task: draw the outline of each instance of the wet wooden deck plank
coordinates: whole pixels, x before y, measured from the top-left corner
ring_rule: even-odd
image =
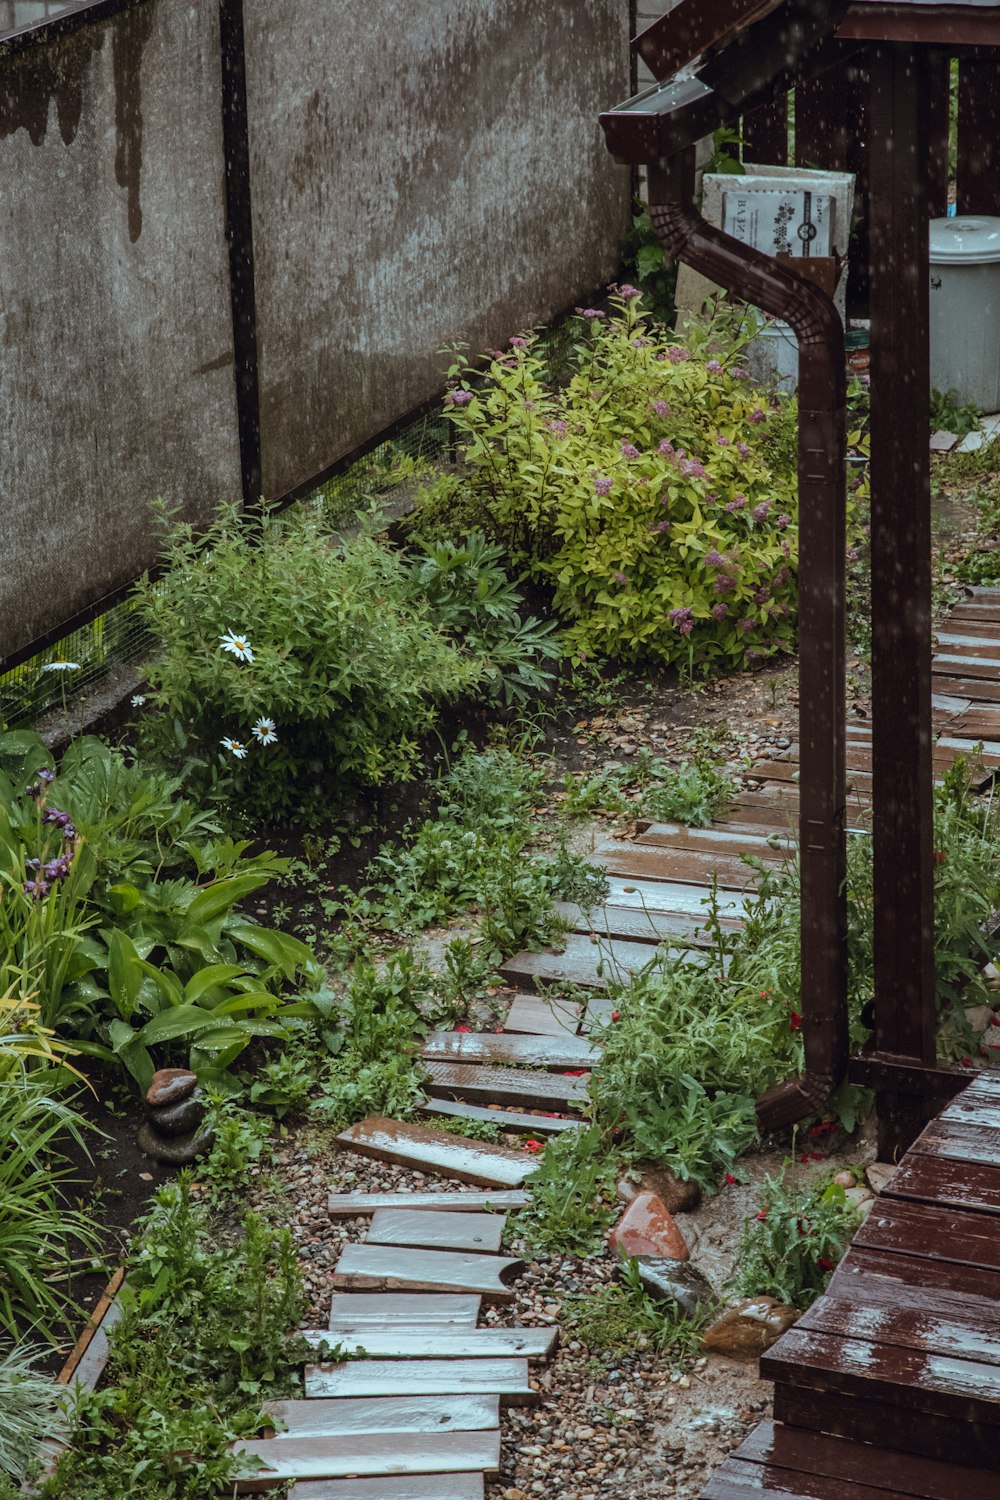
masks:
[[[486,1301],[510,1302],[515,1294],[505,1279],[515,1275],[524,1267],[520,1259],[486,1254],[400,1248],[363,1243],[345,1245],[330,1278],[334,1289],[466,1292],[481,1295]]]
[[[289,1500],[484,1500],[484,1476],[477,1474],[415,1476],[368,1479],[351,1479],[297,1483],[289,1493]]]
[[[497,1190],[482,1192],[457,1190],[422,1192],[397,1191],[381,1193],[365,1193],[331,1194],[328,1199],[328,1212],[334,1218],[355,1218],[369,1216],[380,1208],[402,1207],[427,1211],[445,1210],[470,1212],[516,1210],[525,1206],[530,1200],[530,1194],[521,1190]]]
[[[714,877],[720,888],[744,891],[755,886],[759,878],[758,873],[750,866],[734,858],[721,859],[700,852],[650,849],[623,841],[610,841],[598,847],[591,857],[592,862],[602,865],[609,873],[620,877],[630,885],[641,879],[646,882],[685,883],[710,888]]]
[[[973,1164],[961,1158],[947,1159],[941,1156],[924,1156],[911,1152],[902,1160],[884,1194],[897,1198],[904,1198],[996,1215],[1000,1214],[1000,1168]]]
[[[661,822],[652,824],[638,835],[634,842],[639,846],[690,850],[725,857],[738,858],[744,854],[750,854],[770,862],[782,862],[793,855],[797,847],[797,839],[781,834],[766,835],[739,833],[727,828],[716,826],[705,829],[688,829],[681,825]]]
[[[449,1249],[483,1253],[498,1253],[506,1216],[444,1211],[433,1213],[416,1210],[382,1208],[375,1212],[364,1243],[424,1248]]]
[[[342,1437],[366,1433],[389,1434],[411,1432],[434,1433],[491,1429],[499,1426],[499,1403],[497,1395],[419,1396],[397,1399],[390,1398],[292,1399],[267,1402],[262,1410],[280,1428],[275,1437]]]
[[[937,1119],[924,1130],[910,1148],[910,1153],[973,1163],[1000,1168],[1000,1126],[985,1123],[971,1114],[964,1119]]]
[[[561,1036],[565,1033],[576,1034],[581,1020],[582,1008],[579,1003],[570,1001],[554,995],[516,994],[511,1004],[504,1021],[505,1032],[517,1034]]]
[[[657,960],[657,956],[685,958],[696,963],[711,945],[709,937],[703,932],[693,933],[691,938],[683,937],[670,944],[610,943],[606,940],[585,938],[572,944],[560,954],[521,952],[501,966],[500,973],[508,983],[535,984],[543,990],[548,986],[568,986],[591,991],[606,990],[611,983],[627,979]]]
[[[372,1358],[417,1360],[431,1358],[435,1359],[524,1358],[531,1360],[551,1357],[558,1339],[558,1329],[554,1327],[524,1328],[492,1327],[464,1329],[415,1324],[411,1328],[388,1326],[380,1330],[369,1326],[352,1329],[339,1326],[328,1333],[324,1330],[303,1330],[303,1336],[316,1346],[325,1337],[329,1343],[335,1339],[350,1355],[365,1352]]]
[[[537,1166],[520,1154],[489,1143],[471,1141],[417,1124],[406,1124],[383,1117],[369,1117],[339,1134],[336,1139],[341,1147],[376,1159],[405,1165],[453,1177],[457,1180],[486,1186],[517,1187]]]
[[[866,1401],[886,1402],[897,1408],[927,1413],[967,1422],[974,1421],[1000,1427],[1000,1367],[978,1361],[909,1349],[867,1339],[851,1339],[794,1326],[760,1360],[760,1375],[781,1385],[836,1392]]]
[[[437,1324],[443,1327],[473,1327],[477,1322],[481,1307],[481,1297],[474,1295],[454,1294],[368,1293],[336,1293],[331,1300],[330,1327],[341,1326],[359,1327],[369,1325],[380,1328],[390,1324]]]
[[[956,655],[972,654],[985,659],[1000,660],[1000,641],[994,633],[988,633],[980,629],[972,633],[964,633],[960,631],[943,630],[936,633],[937,652]]]
[[[581,1128],[581,1119],[554,1116],[548,1113],[539,1114],[473,1105],[460,1101],[432,1098],[426,1098],[419,1107],[421,1113],[428,1115],[490,1122],[495,1124],[501,1129],[527,1132],[536,1135],[556,1135]]]
[[[943,670],[934,672],[934,682],[937,687],[956,693],[966,693],[974,704],[985,702],[1000,702],[1000,681],[985,679],[974,681],[951,672],[946,674]]]
[[[886,1500],[886,1490],[891,1495],[917,1496],[926,1500],[1000,1500],[1000,1474],[966,1468],[888,1448],[879,1450],[838,1437],[767,1421],[760,1424],[732,1455],[734,1459],[807,1475],[813,1473],[849,1484],[865,1483],[880,1493],[880,1500]]]
[[[845,1289],[845,1294],[854,1295],[851,1289],[858,1281],[871,1279],[883,1287],[900,1289],[904,1301],[909,1294],[907,1289],[916,1288],[924,1292],[958,1296],[966,1301],[992,1300],[995,1311],[1000,1309],[1000,1270],[951,1258],[929,1258],[917,1253],[886,1253],[867,1245],[859,1245],[856,1239],[831,1280],[829,1289],[832,1296],[834,1287]],[[985,1326],[992,1326],[993,1318],[987,1317]],[[983,1223],[980,1216],[967,1216]]]
[[[857,1268],[830,1285],[829,1292],[813,1303],[797,1324],[797,1328],[898,1347],[1000,1366],[1000,1311],[986,1296],[935,1287],[915,1285]],[[978,1274],[964,1267],[966,1276],[972,1281]]]
[[[305,1372],[305,1393],[307,1398],[379,1397],[401,1399],[424,1395],[447,1395],[494,1394],[501,1398],[501,1404],[524,1405],[539,1399],[529,1382],[527,1361],[523,1359],[476,1359],[463,1361],[426,1359],[413,1361],[391,1360],[358,1360],[341,1364],[307,1366]]]
[[[838,1478],[787,1470],[777,1465],[761,1465],[731,1457],[711,1477],[701,1493],[702,1500],[760,1500],[769,1495],[781,1496],[783,1500],[887,1500],[886,1489]],[[893,1491],[889,1500],[911,1500],[907,1491]]]
[[[925,1262],[943,1262],[1000,1271],[1000,1233],[988,1216],[936,1205],[889,1198],[882,1195],[858,1229],[853,1243],[855,1248],[865,1247],[884,1254],[886,1259],[904,1255],[920,1258]]]
[[[429,1094],[448,1097],[455,1096],[474,1102],[490,1102],[564,1111],[573,1106],[583,1107],[589,1100],[587,1078],[464,1063],[440,1063],[430,1062],[425,1065],[425,1088]]]
[[[596,1064],[600,1053],[584,1038],[567,1034],[557,1037],[438,1031],[429,1035],[420,1048],[420,1056],[428,1061],[507,1066],[512,1065],[545,1069],[550,1071],[591,1067]]]
[[[662,912],[691,914],[702,926],[707,917],[711,898],[711,878],[702,883],[653,879],[630,876],[610,875],[607,904],[636,910],[641,914]],[[719,911],[728,920],[739,921],[746,912],[748,897],[737,890],[719,889]]]
[[[500,1431],[445,1431],[437,1434],[397,1433],[389,1443],[381,1433],[342,1438],[263,1439],[255,1442],[238,1442],[231,1445],[232,1452],[257,1458],[268,1466],[266,1471],[237,1482],[237,1494],[259,1494],[274,1486],[277,1480],[383,1476],[411,1473],[416,1474],[481,1471],[489,1475],[499,1471]]]

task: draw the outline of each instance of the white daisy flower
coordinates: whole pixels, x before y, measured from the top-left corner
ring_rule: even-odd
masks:
[[[141,707],[146,701],[146,696],[143,694],[134,694],[131,699],[131,705],[136,708]]]
[[[274,721],[268,717],[260,717],[252,727],[252,734],[262,746],[267,746],[277,742],[278,738]]]
[[[223,650],[229,652],[241,660],[252,664],[254,660],[254,653],[245,636],[228,630],[220,639],[220,645]]]
[[[229,737],[223,737],[220,742],[235,758],[240,759],[246,758],[247,752],[246,747],[239,741]]]
[[[80,669],[81,664],[77,662],[65,660],[57,660],[43,666],[40,670],[48,672],[61,672]]]

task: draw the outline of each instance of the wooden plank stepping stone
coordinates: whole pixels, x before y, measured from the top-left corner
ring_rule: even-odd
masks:
[[[771,862],[782,862],[795,854],[798,844],[797,838],[782,834],[767,835],[740,833],[725,827],[690,829],[672,823],[653,823],[635,839],[640,846],[699,850],[708,853],[737,857],[746,853]]]
[[[340,1325],[358,1328],[371,1325],[380,1328],[388,1324],[436,1324],[442,1327],[471,1327],[476,1325],[481,1307],[481,1298],[475,1295],[448,1294],[370,1293],[337,1293],[331,1299],[330,1328]]]
[[[331,1194],[328,1199],[328,1210],[332,1218],[364,1217],[373,1214],[377,1209],[402,1207],[412,1210],[466,1212],[517,1210],[526,1206],[530,1201],[530,1194],[521,1190],[501,1191],[488,1192],[451,1192],[447,1191],[415,1192],[399,1191],[380,1193]]]
[[[950,692],[966,693],[974,704],[985,702],[1000,702],[1000,681],[986,679],[973,682],[956,674],[943,675],[944,668],[940,673],[932,664],[935,685]]]
[[[711,895],[711,879],[700,883],[664,880],[646,880],[636,877],[613,876],[609,877],[608,904],[635,909],[641,912],[689,913],[696,917],[702,927],[707,919]],[[722,916],[738,921],[746,914],[747,898],[736,890],[719,890],[719,908]]]
[[[884,1192],[884,1196],[912,1199],[996,1215],[1000,1214],[1000,1166],[987,1166],[971,1164],[961,1156],[947,1160],[943,1155],[929,1156],[910,1152],[900,1163]]]
[[[421,1057],[430,1061],[505,1065],[510,1064],[555,1070],[592,1067],[596,1062],[599,1054],[586,1039],[566,1034],[560,1037],[451,1032],[442,1031],[429,1034],[420,1050]]]
[[[565,1033],[576,1034],[581,1016],[581,1008],[579,1004],[556,996],[527,994],[519,994],[514,997],[504,1022],[506,1033],[561,1036]]]
[[[980,678],[995,682],[997,675],[997,663],[982,655],[957,651],[950,653],[940,653],[932,659],[932,674],[940,678],[974,679]]]
[[[345,1245],[332,1276],[332,1285],[337,1289],[406,1289],[425,1291],[472,1292],[492,1301],[507,1302],[515,1295],[504,1279],[523,1270],[523,1260],[498,1256],[436,1250],[407,1249],[363,1243]]]
[[[563,951],[558,953],[521,951],[500,965],[500,973],[508,983],[530,986],[571,985],[580,988],[604,988],[617,978],[640,970],[650,962],[652,955],[648,943],[593,938],[586,936],[571,935],[566,939]],[[710,939],[701,933],[702,923],[690,918],[676,936],[673,945],[680,952],[692,942],[706,947]]]
[[[237,1480],[237,1493],[254,1494],[273,1487],[278,1481],[413,1473],[417,1474],[480,1471],[490,1474],[499,1472],[500,1430],[486,1431],[394,1434],[390,1443],[383,1434],[367,1434],[343,1438],[265,1439],[231,1444],[231,1452],[260,1459],[268,1468],[251,1478]]]
[[[429,1213],[418,1210],[394,1209],[378,1209],[373,1217],[364,1243],[494,1253],[499,1252],[506,1217],[501,1215],[441,1212]]]
[[[523,1405],[538,1401],[538,1395],[529,1384],[527,1360],[523,1359],[474,1359],[466,1360],[432,1359],[413,1360],[356,1360],[345,1363],[305,1366],[305,1393],[307,1398],[376,1397],[408,1398],[421,1395],[445,1395],[496,1394],[502,1404]]]
[[[484,1500],[484,1476],[476,1474],[388,1477],[369,1479],[354,1479],[296,1483],[289,1493],[289,1500]]]
[[[457,1096],[470,1101],[494,1102],[544,1109],[563,1110],[573,1106],[584,1107],[589,1101],[587,1078],[470,1064],[428,1062],[425,1066],[427,1092],[436,1096]]]
[[[400,1399],[386,1398],[356,1398],[271,1401],[262,1410],[275,1424],[277,1441],[289,1437],[340,1437],[365,1433],[381,1433],[465,1431],[492,1429],[499,1426],[499,1401],[497,1395],[480,1395],[449,1396],[448,1398],[430,1395]]]
[[[624,940],[650,948],[662,944],[675,945],[680,943],[706,945],[710,940],[705,930],[706,911],[701,907],[697,915],[683,911],[643,910],[610,902],[603,907],[585,911],[573,903],[556,903],[554,908],[557,915],[567,922],[575,932],[587,937],[593,932],[601,942]],[[737,931],[741,924],[738,919],[728,916],[722,918],[722,925],[728,930]],[[683,887],[686,892],[697,892],[698,887]],[[673,903],[662,897],[664,905]]]
[[[466,1329],[414,1324],[411,1328],[390,1325],[380,1330],[368,1326],[352,1330],[339,1327],[328,1333],[324,1330],[301,1330],[301,1336],[314,1345],[335,1340],[350,1354],[365,1353],[372,1358],[413,1360],[429,1358],[440,1359],[516,1358],[537,1359],[548,1358],[554,1350],[559,1335],[556,1327],[524,1328],[491,1327]]]
[[[481,1120],[495,1123],[500,1129],[528,1132],[534,1135],[555,1135],[567,1131],[581,1128],[583,1122],[579,1119],[571,1119],[540,1114],[491,1108],[469,1104],[464,1102],[433,1098],[426,1098],[419,1107],[422,1114],[473,1120]]]
[[[695,884],[709,888],[714,876],[722,888],[744,890],[753,885],[758,878],[757,872],[740,860],[718,857],[695,851],[650,849],[624,841],[611,841],[598,847],[591,858],[612,874],[628,879],[632,877],[643,880]]]
[[[376,1159],[414,1167],[476,1184],[516,1187],[538,1167],[523,1155],[490,1143],[472,1141],[417,1124],[402,1123],[383,1117],[370,1117],[338,1134],[337,1141],[342,1147]]]

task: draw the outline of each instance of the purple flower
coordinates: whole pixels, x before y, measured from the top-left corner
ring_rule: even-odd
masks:
[[[707,371],[714,374],[719,374],[723,373],[723,366],[718,360],[712,359],[707,363],[706,368]]]
[[[657,416],[661,418],[667,418],[671,413],[671,409],[666,401],[661,399],[652,404],[652,409]]]
[[[623,586],[627,585],[628,581],[627,575],[624,572],[620,571],[613,574],[613,581],[617,584]]]
[[[615,288],[622,299],[629,300],[640,296],[641,294],[639,289],[630,284],[626,283]]]
[[[758,424],[766,420],[766,414],[764,410],[758,406],[753,409],[749,414],[747,420],[753,424]]]
[[[663,457],[673,458],[675,455],[675,451],[671,443],[667,439],[663,439],[658,446],[658,451]]]
[[[640,348],[648,346],[650,339],[643,337],[638,337],[631,340],[631,344],[633,347]]]
[[[771,596],[770,586],[764,585],[756,591],[753,596],[754,602],[761,604],[767,603]]]
[[[670,522],[666,520],[662,520],[655,526],[658,533],[662,534],[668,531]]]
[[[447,394],[445,398],[445,403],[455,406],[466,406],[473,398],[473,393],[466,389],[458,389]]]
[[[689,607],[679,607],[669,610],[669,619],[682,634],[690,634],[693,628],[693,610]]]
[[[562,420],[553,420],[548,423],[548,430],[556,435],[563,435],[567,430],[567,423]]]
[[[613,486],[613,480],[609,477],[597,477],[594,481],[594,488],[597,495],[602,496],[608,495]]]
[[[754,662],[760,659],[761,653],[752,648],[748,648],[745,653],[746,662]]]
[[[726,560],[718,550],[713,548],[705,555],[704,562],[706,566],[713,567],[720,567],[724,565]]]
[[[726,447],[731,445],[731,439],[724,435],[719,434],[716,439],[717,445],[721,447]]]
[[[746,507],[748,502],[746,496],[742,494],[738,494],[733,500],[727,503],[726,510],[731,513],[736,512]]]
[[[789,575],[789,569],[783,566],[775,576],[773,582],[773,587],[778,588],[782,587],[786,581]]]
[[[55,808],[49,808],[44,812],[41,820],[43,824],[53,824],[61,829],[65,829],[72,826],[70,815]]]
[[[667,357],[674,366],[687,361],[690,357],[688,351],[678,346],[670,346],[667,351]]]
[[[23,883],[24,894],[35,899],[40,899],[48,893],[49,887],[48,883],[41,879],[35,879]]]
[[[765,521],[771,507],[771,502],[765,500],[751,510],[752,519],[757,523],[761,523]]]
[[[737,450],[744,459],[749,459],[751,451],[748,445],[742,441],[736,444]]]
[[[789,545],[786,540],[782,540],[780,545],[783,553],[786,558],[790,558],[791,553]]]
[[[578,315],[589,320],[596,320],[605,318],[605,312],[591,308],[583,308],[577,307],[575,310]]]
[[[529,340],[522,336],[514,336],[509,339],[510,346],[514,348],[524,348],[528,347]]]
[[[714,587],[716,594],[722,594],[731,591],[736,585],[736,579],[727,575],[719,574],[716,578]]]
[[[44,874],[47,881],[52,882],[65,878],[69,874],[72,864],[73,856],[67,852],[45,864],[44,868]]]
[[[721,622],[728,614],[729,608],[726,603],[722,602],[717,604],[713,607],[711,612],[714,619]]]
[[[859,560],[859,554],[856,548],[851,547],[847,549],[846,556],[849,561],[856,562]]]
[[[37,779],[46,785],[50,785],[56,777],[54,771],[44,766],[36,772]]]
[[[629,442],[622,442],[620,445],[622,456],[629,459],[634,459],[640,457],[639,449],[633,444]]]
[[[741,618],[737,623],[737,628],[741,633],[746,634],[752,631],[755,627],[755,622],[747,618]]]
[[[736,366],[731,372],[733,378],[740,380],[747,380],[751,378],[748,370],[742,367]]]
[[[790,523],[790,518],[784,514],[779,514],[777,518],[776,523],[778,530],[782,531],[786,529]]]
[[[686,476],[692,478],[705,478],[705,469],[699,461],[691,459],[684,462],[680,465],[682,473]]]

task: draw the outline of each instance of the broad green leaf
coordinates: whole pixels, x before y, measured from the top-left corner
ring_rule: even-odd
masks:
[[[183,997],[185,1003],[196,1004],[210,991],[216,987],[228,985],[230,981],[243,973],[242,966],[218,963],[210,965],[196,973],[184,987]]]
[[[203,889],[195,896],[188,907],[186,915],[189,922],[195,924],[211,921],[225,914],[254,891],[268,882],[268,874],[245,874],[230,878]]]

